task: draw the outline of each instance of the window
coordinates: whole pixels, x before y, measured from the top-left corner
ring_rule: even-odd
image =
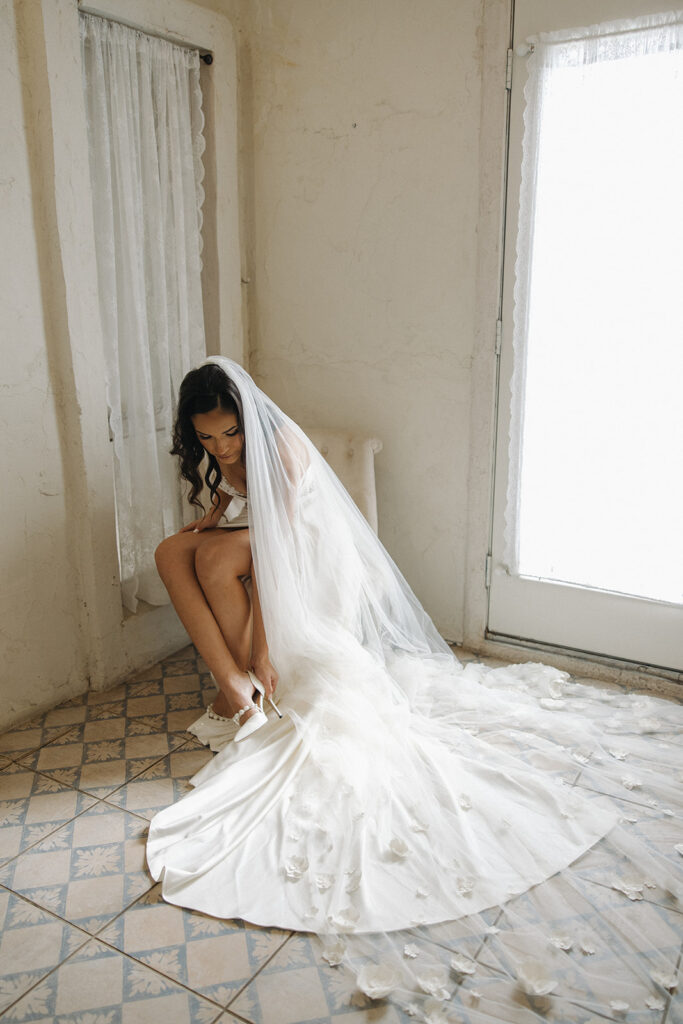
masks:
[[[110,427],[114,446],[117,526],[124,606],[135,612],[139,597],[154,605],[169,600],[154,567],[153,553],[160,540],[182,524],[181,494],[175,466],[168,452],[178,387],[185,373],[205,356],[201,282],[201,228],[203,125],[198,52],[96,16],[81,14],[81,32],[94,210],[99,298],[104,333]]]

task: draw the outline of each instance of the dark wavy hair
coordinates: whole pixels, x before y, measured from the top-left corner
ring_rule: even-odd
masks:
[[[216,492],[222,475],[216,458],[205,450],[196,434],[192,421],[192,416],[209,412],[217,408],[235,415],[240,430],[243,434],[243,422],[238,388],[217,364],[207,363],[187,373],[180,386],[176,419],[173,430],[171,454],[180,457],[180,475],[191,484],[191,489],[188,496],[190,503],[203,509],[203,505],[198,497],[204,483],[209,487],[211,505],[217,505],[218,499]],[[199,468],[205,455],[209,461],[202,480]],[[246,450],[243,446],[241,457],[244,463]]]

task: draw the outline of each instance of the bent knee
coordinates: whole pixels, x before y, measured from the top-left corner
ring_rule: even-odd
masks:
[[[162,578],[174,569],[173,568],[187,558],[187,551],[188,547],[184,534],[175,534],[164,539],[157,547],[154,554],[156,566],[159,573]]]
[[[251,559],[250,550],[244,539],[233,536],[228,537],[224,535],[212,542],[204,544],[195,551],[195,571],[200,582],[210,584],[215,581],[223,579],[227,576],[237,576],[243,574]]]

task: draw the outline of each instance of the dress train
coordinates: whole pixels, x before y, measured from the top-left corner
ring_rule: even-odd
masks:
[[[193,779],[194,791],[156,816],[149,831],[148,860],[154,877],[162,879],[164,899],[212,915],[319,934],[327,962],[354,964],[360,991],[388,996],[427,1019],[439,1019],[460,975],[452,963],[470,970],[468,934],[501,949],[514,985],[535,998],[554,990],[566,974],[564,987],[597,1011],[629,993],[643,1005],[663,989],[649,974],[671,982],[673,964],[667,956],[652,950],[653,970],[641,977],[621,969],[638,947],[620,935],[621,965],[605,1003],[598,994],[606,979],[595,979],[577,934],[544,934],[518,918],[520,895],[549,886],[554,916],[563,905],[571,933],[586,924],[576,920],[575,902],[586,904],[586,887],[607,888],[625,905],[653,897],[677,907],[683,890],[674,842],[663,852],[637,838],[636,821],[677,819],[683,759],[671,733],[683,717],[680,708],[659,699],[573,684],[564,673],[534,664],[488,670],[482,665],[434,664],[399,654],[389,668],[409,696],[396,702],[396,686],[381,685],[386,670],[360,648],[353,665],[314,665],[302,658],[299,675],[278,690],[283,720],[275,718],[238,745],[231,742],[231,730],[205,715],[189,729],[219,753]],[[509,928],[487,932],[484,920],[500,907]],[[624,810],[635,790],[644,801],[635,817]],[[461,944],[453,948],[448,922],[460,921]],[[603,920],[607,950],[616,942]],[[306,695],[310,686],[318,691],[315,704]]]

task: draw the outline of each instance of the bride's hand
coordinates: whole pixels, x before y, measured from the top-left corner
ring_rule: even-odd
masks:
[[[251,669],[265,688],[266,697],[271,697],[275,690],[279,677],[267,654],[254,657]]]
[[[193,532],[198,533],[208,529],[212,529],[217,526],[220,516],[216,516],[215,512],[210,512],[201,518],[183,526],[178,532]]]

